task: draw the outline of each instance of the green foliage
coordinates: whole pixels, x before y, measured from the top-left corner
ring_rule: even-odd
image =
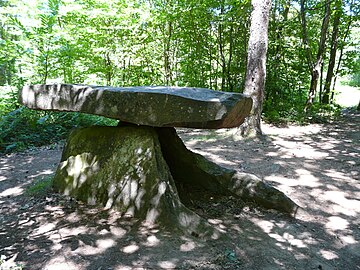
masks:
[[[357,51],[352,51],[348,53],[346,59],[348,61],[345,61],[346,67],[350,70],[352,70],[352,73],[350,74],[348,84],[351,86],[356,87],[360,87],[360,49]]]
[[[307,78],[303,78],[303,74],[287,75],[282,74],[276,77],[273,71],[269,71],[269,76],[266,83],[266,97],[264,103],[263,111],[264,119],[268,122],[280,123],[287,122],[302,122],[305,116],[304,112],[304,108],[307,92],[307,88],[305,84],[300,81],[307,81]],[[281,77],[291,76],[296,78],[297,80],[293,81]],[[285,67],[283,67],[285,73],[287,73]],[[272,65],[271,61],[268,65]]]
[[[27,1],[14,0],[0,2],[0,85],[18,89],[25,84],[60,82],[120,86],[145,85],[173,85],[211,88],[216,90],[242,92],[246,71],[251,1],[247,0],[162,1],[158,0],[141,1],[63,0],[41,0]],[[270,121],[301,121],[307,117],[303,111],[310,83],[310,76],[307,55],[303,41],[301,23],[299,19],[299,1],[278,0],[273,2],[269,27],[269,42],[264,110],[264,117]],[[3,120],[0,124],[0,151],[6,152],[58,141],[71,127],[96,122],[98,118],[76,114],[33,112],[18,106],[14,90],[11,95],[3,96],[0,88],[0,115]],[[360,84],[359,65],[359,1],[331,1],[332,12],[323,62],[324,75],[329,64],[330,40],[334,14],[338,11],[333,3],[342,4],[338,43],[338,51],[344,51],[343,64],[338,71],[339,75],[353,74],[351,84]],[[317,51],[326,0],[318,1],[306,1],[307,34],[310,41],[310,53],[314,59]],[[315,107],[314,113],[323,113]]]
[[[340,116],[342,107],[336,104],[326,104],[316,103],[311,107],[311,111],[307,112],[305,120],[312,123],[326,123],[330,121],[335,119]]]
[[[9,87],[1,87],[0,85],[0,117],[16,109],[18,105],[17,102],[17,94]]]
[[[350,79],[348,83],[351,86],[356,87],[360,87],[360,73],[356,73],[352,75],[351,75]]]
[[[310,110],[304,112],[304,107],[302,103],[281,103],[269,106],[268,102],[265,102],[264,116],[264,120],[271,123],[278,124],[296,123],[296,124],[319,123],[326,123],[339,117],[342,109],[342,107],[336,104],[328,104],[314,103]]]
[[[53,179],[52,177],[44,177],[36,179],[32,185],[26,189],[25,194],[30,197],[36,197],[43,196],[50,192],[51,190]]]
[[[57,143],[65,138],[69,131],[74,128],[79,127],[93,125],[116,125],[117,121],[102,117],[78,113],[54,112],[44,112],[31,110],[21,106],[20,108],[6,114],[1,117],[0,126],[0,152],[6,152],[20,151],[29,148],[49,144]]]

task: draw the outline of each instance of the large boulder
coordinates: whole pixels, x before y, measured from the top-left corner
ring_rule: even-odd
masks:
[[[252,105],[252,99],[239,93],[221,92],[203,88],[173,87],[156,86],[146,87],[125,87],[121,88],[64,84],[53,84],[49,85],[34,85],[26,86],[20,91],[19,98],[20,103],[32,109],[45,110],[80,112],[104,116],[139,125],[144,125],[158,127],[174,127],[207,128],[211,129],[237,127],[243,122],[250,112]]]

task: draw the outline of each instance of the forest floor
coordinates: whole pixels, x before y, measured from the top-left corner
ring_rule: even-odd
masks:
[[[71,199],[46,190],[46,185],[60,160],[62,144],[43,147],[20,153],[0,156],[0,255],[6,255],[9,264],[14,261],[23,265],[23,269],[85,269],[89,270],[122,269],[360,269],[360,113],[348,112],[335,122],[302,126],[291,125],[282,127],[263,125],[266,136],[259,139],[241,139],[231,130],[205,131],[180,129],[179,133],[189,148],[224,166],[241,171],[255,174],[282,191],[303,208],[295,217],[289,217],[278,212],[254,208],[250,206],[239,207],[231,201],[210,202],[198,209],[198,213],[226,232],[227,240],[207,241],[193,237],[179,235],[156,228],[135,227],[131,219],[122,218],[118,212],[87,206]],[[44,192],[39,183],[45,183]]]

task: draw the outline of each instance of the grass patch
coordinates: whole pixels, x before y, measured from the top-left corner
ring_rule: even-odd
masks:
[[[44,196],[50,192],[52,187],[53,177],[49,177],[43,177],[35,180],[33,184],[29,187],[26,189],[25,194],[30,197],[35,197]]]
[[[191,136],[192,141],[193,140],[200,141],[214,141],[225,137],[224,136],[223,134],[220,134],[213,130],[211,130],[204,134],[195,135]]]

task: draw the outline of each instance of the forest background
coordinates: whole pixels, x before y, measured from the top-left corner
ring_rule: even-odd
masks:
[[[131,0],[112,1],[98,0],[0,0],[0,152],[10,152],[60,141],[71,128],[92,124],[117,124],[113,120],[76,113],[42,112],[29,110],[17,104],[17,92],[26,84],[51,83],[57,82],[79,84],[122,86],[149,85],[162,85],[202,87],[223,91],[243,92],[246,72],[251,8],[251,1],[247,0]],[[305,1],[273,0],[269,21],[269,44],[267,58],[267,75],[263,115],[264,120],[277,123],[319,121],[325,121],[338,114],[341,108],[335,101],[340,78],[353,86],[360,86],[360,2],[355,0]]]

